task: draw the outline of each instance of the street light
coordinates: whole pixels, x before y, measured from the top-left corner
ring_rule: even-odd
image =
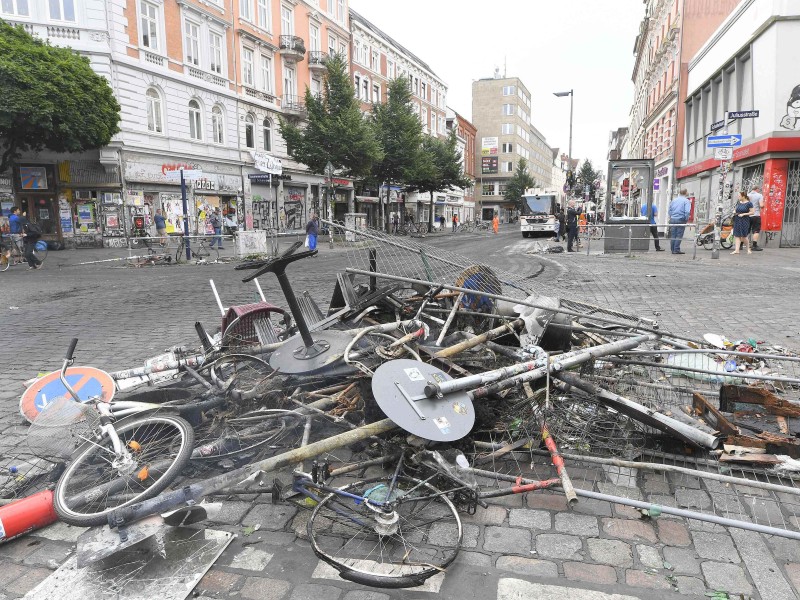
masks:
[[[569,138],[568,161],[568,173],[571,172],[572,166],[571,160],[572,142],[573,116],[573,106],[574,90],[572,89],[567,92],[555,92],[553,96],[560,97],[570,96],[570,129]]]
[[[325,167],[324,172],[326,179],[326,184],[327,212],[329,220],[332,224],[334,217],[333,205],[331,195],[331,188],[334,171],[334,167],[330,161],[328,161]],[[329,224],[329,245],[332,250],[333,247],[333,226]]]

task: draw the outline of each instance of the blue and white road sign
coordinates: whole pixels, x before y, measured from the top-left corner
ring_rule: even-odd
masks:
[[[741,146],[742,142],[742,135],[740,134],[723,135],[709,136],[707,142],[707,147],[711,148],[724,147],[734,147]]]

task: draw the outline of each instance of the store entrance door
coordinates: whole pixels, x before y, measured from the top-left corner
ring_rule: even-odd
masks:
[[[45,240],[60,241],[61,235],[59,224],[59,219],[58,206],[55,196],[38,195],[19,195],[22,210],[27,212],[27,218],[31,221],[37,223],[41,228],[43,233],[42,238]]]

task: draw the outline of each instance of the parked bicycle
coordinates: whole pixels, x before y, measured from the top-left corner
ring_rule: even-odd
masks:
[[[190,238],[189,245],[191,258],[199,262],[216,262],[219,258],[219,249],[210,245],[208,238],[201,237],[199,238]],[[187,238],[181,237],[175,256],[176,262],[181,263],[187,259],[186,252],[187,242]]]
[[[0,250],[0,271],[5,271],[11,266],[22,264],[27,264],[24,255],[24,248],[20,241],[4,234],[2,241],[3,246]],[[35,243],[33,253],[39,261],[44,262],[48,253],[48,246],[46,241],[40,239]]]

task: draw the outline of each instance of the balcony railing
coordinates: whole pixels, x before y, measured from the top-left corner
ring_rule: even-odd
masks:
[[[301,60],[304,58],[306,51],[304,41],[301,37],[286,35],[281,35],[279,39],[279,47],[281,55],[287,58],[291,58],[295,60]]]
[[[158,66],[164,66],[165,60],[163,56],[146,51],[144,51],[144,57],[145,61]]]
[[[80,39],[80,30],[76,28],[56,26],[47,26],[47,33],[48,37],[52,38],[75,39],[75,40]]]
[[[309,51],[309,68],[313,70],[314,69],[325,69],[327,63],[329,59],[329,56],[327,52],[319,51]]]
[[[244,87],[245,94],[252,98],[259,99],[266,102],[275,103],[276,97],[268,93],[256,90],[248,87]]]
[[[209,73],[197,68],[189,66],[188,71],[189,75],[220,86],[227,86],[228,82],[225,78],[219,76],[212,73]]]
[[[285,113],[300,116],[306,116],[306,109],[302,96],[292,95],[283,95],[281,99],[281,107]]]

